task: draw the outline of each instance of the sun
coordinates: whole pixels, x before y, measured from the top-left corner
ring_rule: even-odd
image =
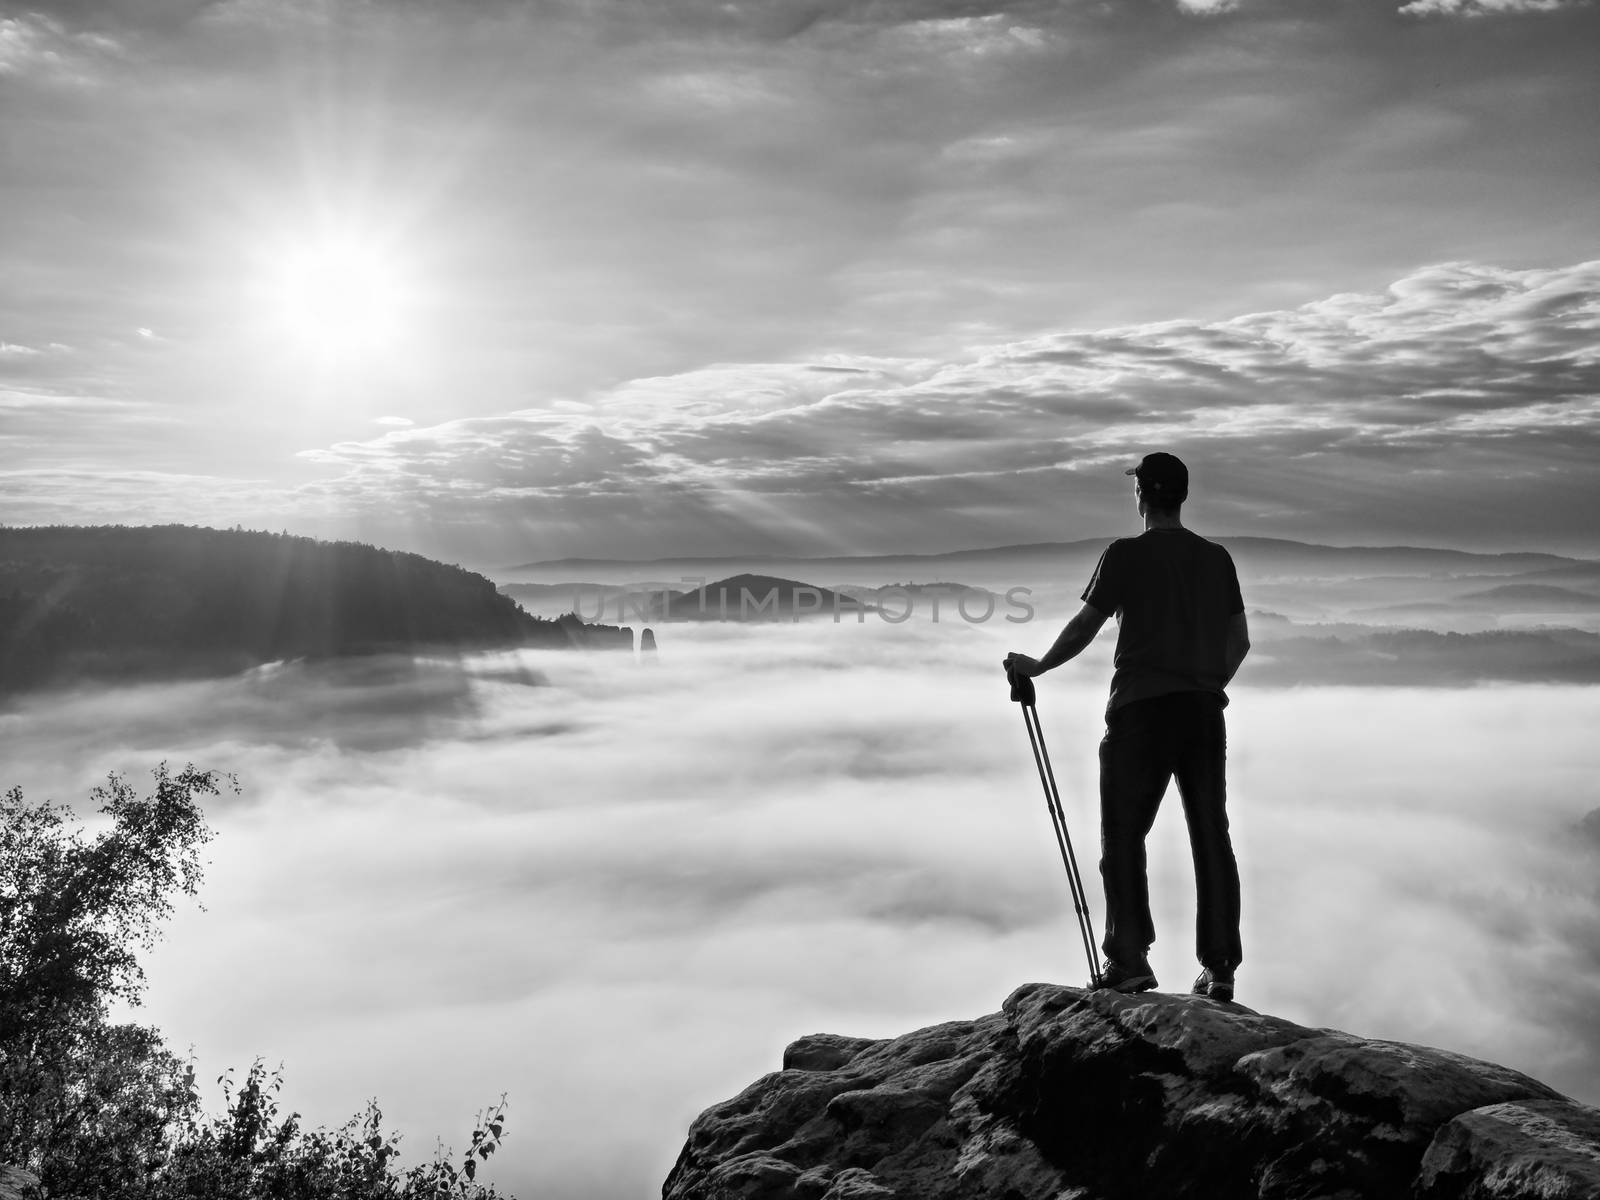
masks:
[[[330,356],[362,355],[382,351],[398,339],[407,292],[405,273],[395,255],[374,239],[347,233],[325,234],[286,244],[273,256],[268,289],[273,314],[283,334],[301,348]]]

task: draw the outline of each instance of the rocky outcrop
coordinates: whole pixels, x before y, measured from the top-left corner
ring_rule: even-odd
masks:
[[[812,1034],[787,1048],[782,1068],[700,1115],[663,1190],[665,1200],[1232,1200],[1443,1200],[1600,1199],[1600,1113],[1508,1068],[1440,1050],[1302,1026],[1232,1004],[1155,992],[1136,996],[1032,983],[1014,991],[998,1014],[936,1026],[885,1041]]]
[[[631,627],[588,623],[573,613],[566,613],[552,623],[562,634],[570,645],[586,649],[609,649],[622,650],[631,654],[634,649],[634,635]]]
[[[15,1167],[0,1165],[0,1200],[29,1200],[38,1194],[38,1178],[31,1173]]]

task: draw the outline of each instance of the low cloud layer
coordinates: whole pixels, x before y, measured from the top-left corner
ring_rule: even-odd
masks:
[[[28,794],[80,798],[107,768],[141,771],[162,756],[239,772],[245,795],[217,806],[204,911],[182,910],[152,961],[148,1017],[197,1054],[203,1078],[259,1055],[286,1065],[288,1101],[315,1121],[340,1120],[376,1094],[420,1157],[436,1132],[460,1143],[472,1110],[508,1091],[512,1132],[495,1177],[524,1195],[640,1196],[660,1185],[694,1113],[777,1066],[785,1042],[818,1029],[875,1036],[994,1010],[1011,987],[1032,979],[1082,980],[1070,908],[1020,721],[997,669],[1005,650],[1037,648],[1049,629],[912,623],[762,628],[666,626],[654,668],[606,654],[550,654],[309,670],[45,699],[0,721],[0,750]],[[1245,1002],[1307,1023],[1440,1045],[1506,1062],[1593,1103],[1600,1066],[1600,911],[1594,842],[1571,832],[1596,808],[1595,688],[1510,685],[1465,688],[1254,688],[1247,665],[1230,708],[1230,801],[1245,880]],[[1080,853],[1093,863],[1095,770],[1106,646],[1044,681],[1040,708]],[[1190,865],[1176,802],[1153,834],[1154,967],[1168,989],[1192,975]]]

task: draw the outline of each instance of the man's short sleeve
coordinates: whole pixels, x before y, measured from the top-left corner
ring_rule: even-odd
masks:
[[[1122,605],[1123,582],[1117,564],[1120,558],[1112,552],[1117,548],[1114,541],[1102,554],[1088,585],[1082,594],[1081,599],[1099,612],[1107,616],[1113,616]]]
[[[1227,579],[1229,591],[1229,603],[1228,612],[1230,616],[1239,614],[1245,611],[1242,595],[1236,569],[1230,555],[1224,551],[1224,557],[1227,564]]]

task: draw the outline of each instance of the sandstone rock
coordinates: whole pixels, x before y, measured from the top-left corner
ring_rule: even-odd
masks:
[[[1600,1195],[1600,1111],[1562,1099],[1500,1103],[1464,1113],[1441,1128],[1425,1155],[1418,1181],[1417,1200],[1512,1200],[1593,1200]]]
[[[1600,1197],[1600,1111],[1577,1104],[1525,1075],[1450,1052],[1319,1029],[1200,998],[1151,993],[1135,996],[1032,983],[1015,991],[999,1013],[877,1041],[815,1033],[790,1045],[784,1067],[698,1117],[663,1191],[666,1200],[1137,1200],[1378,1200],[1417,1196],[1420,1200]]]
[[[801,1038],[785,1049],[782,1066],[784,1070],[796,1069],[818,1071],[834,1070],[847,1064],[864,1049],[875,1044],[873,1039],[848,1037],[823,1033]]]
[[[893,1190],[883,1185],[869,1172],[859,1168],[848,1168],[833,1178],[831,1185],[821,1200],[892,1200],[895,1194]]]
[[[30,1200],[39,1194],[37,1177],[27,1171],[11,1166],[0,1165],[0,1200]]]

